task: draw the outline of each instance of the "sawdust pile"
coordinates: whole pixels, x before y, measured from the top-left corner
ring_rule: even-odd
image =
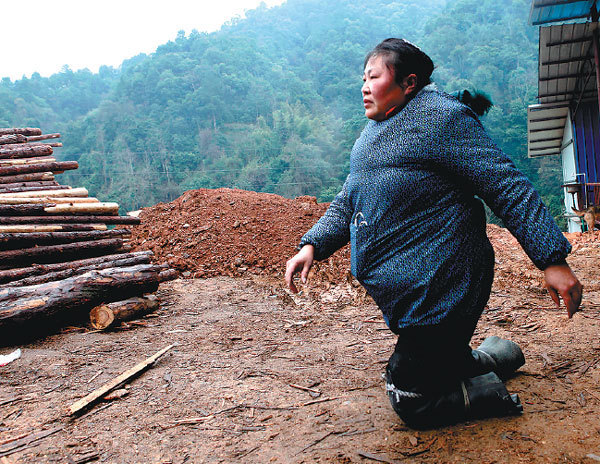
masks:
[[[262,275],[283,276],[285,263],[295,252],[295,248],[301,237],[324,213],[328,204],[317,202],[315,197],[304,196],[291,200],[277,195],[230,189],[201,189],[189,191],[170,203],[163,203],[141,210],[142,225],[133,227],[132,241],[136,248],[153,250],[157,262],[163,262],[183,272],[183,277],[240,276],[248,273]],[[496,288],[519,288],[544,292],[542,274],[533,265],[514,238],[506,229],[488,224],[488,234],[496,252]],[[324,262],[319,263],[312,278],[313,283],[325,284],[349,280],[349,245]],[[600,237],[600,231],[593,234],[566,234],[575,251],[592,243],[597,247]]]

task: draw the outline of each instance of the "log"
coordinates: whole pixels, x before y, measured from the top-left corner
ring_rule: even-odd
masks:
[[[28,204],[0,204],[0,216],[7,216],[12,215],[16,216],[48,215],[60,215],[69,214],[74,215],[91,214],[114,215],[118,214],[119,204],[110,202],[84,203],[72,203],[58,204],[51,199],[51,202]]]
[[[52,157],[39,157],[37,158],[29,158],[7,159],[0,159],[0,167],[21,165],[34,164],[46,163],[57,162],[56,158]]]
[[[106,224],[55,224],[49,225],[33,224],[31,225],[0,225],[0,233],[24,233],[47,232],[56,232],[79,231],[108,230]]]
[[[6,196],[25,197],[44,197],[48,196],[55,197],[64,197],[68,196],[79,197],[88,197],[88,190],[84,188],[68,188],[66,189],[61,189],[61,191],[56,191],[50,190],[46,191],[40,190],[42,191],[25,192],[14,195],[6,194],[0,194],[0,197]]]
[[[90,310],[99,304],[116,301],[157,291],[159,283],[159,273],[163,267],[147,264],[136,266],[89,271],[81,275],[58,281],[23,287],[8,287],[0,289],[0,343],[34,332],[38,333],[43,330],[88,316]]]
[[[70,186],[64,186],[60,185],[57,181],[32,181],[28,182],[5,183],[0,185],[0,189],[26,188],[33,187],[47,187],[45,186],[51,187],[60,186],[62,188],[70,189]]]
[[[179,273],[177,270],[173,269],[166,269],[168,270],[161,271],[159,274],[159,281],[162,282],[173,280],[177,279],[179,277]]]
[[[5,159],[13,158],[30,157],[45,156],[50,155],[54,152],[51,146],[46,144],[42,145],[43,144],[38,145],[32,144],[33,145],[15,146],[6,146],[0,147],[0,158]]]
[[[92,392],[83,398],[77,401],[70,406],[67,411],[68,415],[73,415],[78,414],[84,411],[108,393],[122,385],[131,379],[137,376],[157,361],[162,355],[175,346],[175,344],[173,344],[164,348],[145,360],[137,364],[128,370]]]
[[[100,240],[131,235],[130,229],[112,229],[114,230],[96,231],[76,231],[44,232],[20,233],[0,233],[0,250],[5,250],[45,245],[54,245],[94,240]]]
[[[35,173],[25,174],[10,176],[0,176],[0,184],[7,184],[20,182],[41,181],[54,181],[54,176],[52,172],[41,172],[39,173]]]
[[[60,133],[54,133],[50,134],[38,135],[26,136],[27,142],[36,142],[44,140],[54,139],[59,138],[61,137]]]
[[[77,161],[63,161],[59,162],[53,162],[33,164],[0,167],[0,176],[13,176],[32,173],[53,172],[63,172],[67,170],[73,170],[78,169],[79,166]]]
[[[86,271],[98,268],[108,263],[110,265],[105,267],[123,267],[131,265],[149,263],[150,259],[153,255],[153,251],[137,251],[139,252],[115,254],[80,260],[66,262],[41,265],[17,269],[0,270],[0,283],[5,283],[18,280],[29,277],[72,269],[76,270],[88,267]]]
[[[57,147],[63,147],[63,144],[60,142],[32,142],[27,145],[29,146],[42,146],[44,145],[56,148]]]
[[[5,196],[0,193],[0,205],[37,204],[43,203],[48,204],[79,204],[83,203],[87,204],[92,203],[100,203],[99,199],[92,197],[73,197],[67,196],[45,197],[25,197]]]
[[[0,186],[0,194],[5,193],[9,194],[29,192],[47,190],[60,190],[69,189],[70,187],[62,185],[59,185],[55,182],[57,185],[34,186],[28,187],[2,188],[4,187]],[[5,184],[0,184],[1,185],[7,185]],[[9,185],[14,185],[13,183]]]
[[[68,224],[75,223],[83,224],[88,223],[121,224],[136,225],[141,223],[140,218],[128,216],[105,216],[91,215],[85,216],[81,215],[79,216],[8,216],[6,217],[0,216],[0,224],[39,224],[62,223]]]
[[[0,145],[8,144],[23,143],[27,142],[27,137],[23,135],[19,134],[13,134],[9,135],[6,135],[0,136]]]
[[[156,311],[159,307],[159,299],[154,295],[148,295],[144,297],[135,297],[120,301],[100,305],[93,308],[90,312],[90,321],[93,328],[99,330],[104,330],[112,325],[116,325],[120,322],[139,318],[149,313]]]
[[[13,267],[22,267],[27,266],[33,263],[51,263],[68,261],[74,255],[86,253],[93,253],[98,254],[116,250],[122,247],[124,241],[120,238],[112,238],[110,239],[96,240],[55,245],[41,246],[14,250],[0,251],[0,264],[4,267],[9,265]]]
[[[100,202],[98,203],[87,203],[65,204],[57,204],[54,206],[48,206],[43,210],[48,214],[95,214],[118,215],[119,206],[117,203],[109,202]]]
[[[27,136],[42,135],[42,130],[39,128],[33,128],[28,127],[24,128],[0,128],[0,136],[16,134],[19,134]]]
[[[67,269],[45,273],[11,281],[4,284],[0,284],[0,287],[17,286],[26,286],[61,280],[88,272],[94,270],[99,270],[108,268],[127,267],[142,264],[150,264],[150,256],[139,255],[131,257],[77,267],[72,267]],[[159,282],[165,281],[163,273],[168,271],[159,272]],[[44,266],[35,266],[36,270]],[[69,263],[58,263],[61,264],[71,264]],[[27,270],[32,268],[23,268]],[[53,266],[52,264],[47,266]]]
[[[0,205],[0,216],[19,215],[46,214],[46,208],[51,207],[56,205],[52,203],[41,203],[43,204],[23,205],[25,204],[11,205]]]

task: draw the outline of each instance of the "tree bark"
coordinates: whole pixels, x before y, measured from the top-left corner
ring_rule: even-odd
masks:
[[[5,159],[15,158],[45,156],[53,154],[53,148],[49,145],[25,145],[27,146],[1,147],[0,150],[0,158]]]
[[[120,301],[101,305],[94,307],[90,312],[90,321],[93,328],[99,330],[103,330],[112,325],[116,325],[120,322],[135,319],[152,312],[156,311],[159,307],[159,299],[154,295],[148,295],[144,297],[135,297]]]
[[[54,176],[52,172],[42,172],[38,173],[34,173],[17,175],[9,176],[0,176],[0,184],[7,184],[20,182],[41,181],[54,181]]]
[[[70,224],[75,223],[84,224],[88,223],[105,224],[121,224],[136,225],[141,223],[140,218],[129,216],[104,216],[92,215],[84,216],[82,215],[76,216],[10,216],[4,217],[0,215],[0,224],[42,224],[61,223]]]
[[[91,271],[84,274],[59,281],[24,287],[11,287],[0,289],[0,341],[11,340],[11,335],[21,335],[26,332],[44,329],[76,320],[86,314],[94,307],[102,303],[108,303],[156,291],[159,284],[159,273],[162,267],[148,264],[122,268],[110,268],[98,271]]]
[[[53,162],[32,164],[17,166],[8,166],[0,167],[0,176],[12,176],[32,173],[51,172],[63,172],[67,170],[74,170],[78,168],[78,162],[74,161],[64,161],[60,162]]]
[[[150,256],[144,255],[140,255],[127,258],[119,259],[93,264],[45,273],[11,281],[0,285],[0,287],[26,286],[61,280],[88,272],[94,270],[99,270],[108,268],[127,267],[142,264],[150,264]],[[159,282],[173,279],[165,277],[164,273],[170,270],[159,272]],[[45,266],[37,266],[33,269],[38,269]],[[27,270],[32,268],[23,268]],[[71,264],[69,263],[60,263],[63,264]]]
[[[112,229],[114,230],[96,231],[40,232],[24,233],[0,233],[0,251],[13,250],[17,248],[36,247],[44,245],[55,245],[95,240],[100,240],[131,235],[130,229]]]
[[[115,254],[80,260],[66,262],[32,266],[18,269],[0,270],[0,283],[2,284],[26,278],[32,276],[36,276],[66,270],[77,270],[82,269],[91,270],[96,268],[107,267],[123,267],[138,264],[149,263],[150,259],[153,255],[153,251],[139,251],[139,252]]]
[[[33,263],[52,263],[68,261],[74,255],[87,253],[91,252],[97,254],[116,250],[122,247],[124,241],[120,238],[110,238],[112,239],[96,240],[56,245],[41,246],[15,250],[0,251],[0,264],[4,267],[8,266],[15,267],[22,267],[27,266]]]
[[[0,128],[0,136],[16,134],[19,134],[27,136],[42,135],[42,132],[40,128],[33,128],[28,127],[24,128]]]

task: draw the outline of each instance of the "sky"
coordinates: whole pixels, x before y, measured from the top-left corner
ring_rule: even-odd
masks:
[[[284,0],[89,0],[29,0],[25,2],[12,1],[2,5],[3,20],[0,29],[1,56],[0,77],[8,77],[14,80],[39,72],[44,77],[59,72],[65,64],[73,71],[86,68],[96,73],[101,65],[118,67],[122,61],[141,53],[152,53],[160,45],[176,38],[178,31],[184,30],[187,36],[194,29],[203,32],[211,32],[219,29],[223,23],[235,17],[243,17],[245,12],[264,2],[269,7],[281,4]]]

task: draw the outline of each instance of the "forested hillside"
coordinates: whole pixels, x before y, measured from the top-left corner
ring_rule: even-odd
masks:
[[[45,131],[62,131],[65,145],[60,157],[79,160],[81,168],[70,175],[69,183],[87,187],[92,194],[118,202],[127,210],[173,199],[185,190],[195,188],[233,187],[276,193],[289,197],[308,194],[330,201],[346,176],[349,150],[365,122],[360,93],[363,56],[382,39],[392,36],[403,37],[420,45],[438,65],[433,78],[441,88],[450,92],[465,88],[481,90],[491,96],[495,106],[484,121],[493,136],[542,191],[558,216],[561,212],[555,159],[539,174],[539,163],[526,159],[526,105],[536,102],[536,29],[527,25],[529,0],[374,0],[366,5],[348,0],[289,0],[281,6],[249,11],[244,19],[233,20],[214,33],[183,32],[150,55],[140,55],[124,62],[119,69],[103,67],[99,73],[66,70],[49,78],[34,77],[13,82],[5,78],[0,85],[0,126],[40,125]]]

